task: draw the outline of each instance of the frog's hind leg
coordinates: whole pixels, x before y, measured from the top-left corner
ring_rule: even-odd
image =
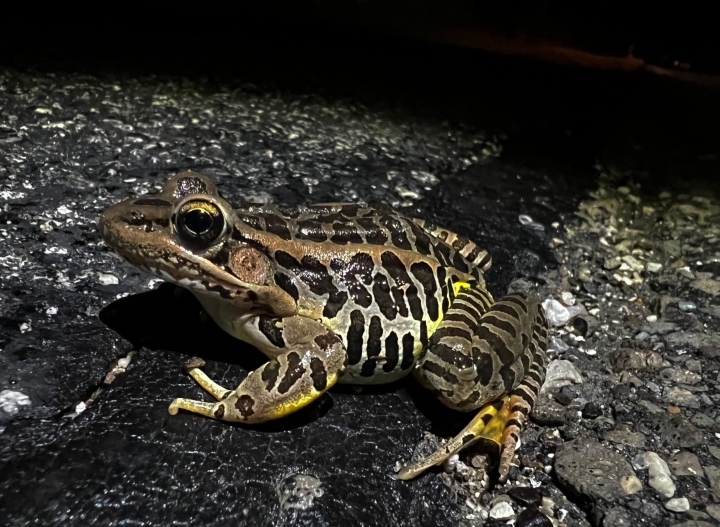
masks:
[[[480,407],[480,411],[458,435],[432,454],[406,465],[398,474],[399,479],[411,479],[430,467],[441,464],[452,455],[482,439],[488,440],[497,445],[500,456],[498,471],[502,480],[507,475],[521,428],[543,383],[545,370],[545,353],[547,334],[546,323],[537,300],[524,294],[509,295],[492,306],[490,296],[480,290],[474,289],[461,292],[431,340],[426,361],[415,374],[422,384],[433,390],[446,405],[462,411]]]
[[[435,225],[418,218],[413,218],[412,221],[428,234],[433,236],[450,245],[453,249],[457,251],[475,267],[484,272],[488,271],[492,264],[492,259],[489,252],[481,248],[474,242],[468,238],[441,227]]]
[[[346,356],[345,349],[340,338],[322,324],[307,318],[297,316],[284,319],[275,319],[272,328],[268,329],[274,342],[282,347],[283,353],[249,374],[235,390],[228,390],[213,381],[199,369],[200,363],[195,362],[188,365],[188,373],[219,402],[213,403],[178,398],[169,406],[169,413],[174,416],[181,409],[213,418],[246,423],[258,423],[283,417],[309,404],[334,385],[345,366]]]
[[[511,393],[483,407],[468,425],[457,435],[446,444],[429,455],[407,464],[397,474],[397,479],[410,480],[431,467],[440,465],[453,455],[483,439],[496,444],[500,459],[498,469],[500,480],[504,480],[507,476],[519,437],[519,433],[531,409],[540,387],[534,377],[527,379]],[[539,373],[539,367],[534,372]]]

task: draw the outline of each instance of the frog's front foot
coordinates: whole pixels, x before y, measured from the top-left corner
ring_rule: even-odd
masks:
[[[168,409],[169,415],[176,415],[180,409],[185,410],[205,416],[219,419],[223,417],[223,410],[220,409],[219,403],[211,403],[182,398],[178,398],[171,403]]]
[[[196,357],[192,357],[186,361],[184,366],[187,372],[191,372],[189,371],[196,368],[200,368],[206,365],[206,362],[202,358]]]
[[[296,316],[277,321],[273,327],[279,339],[284,343],[286,351],[249,374],[235,390],[229,390],[211,380],[199,367],[204,363],[202,359],[192,358],[186,365],[188,373],[204,389],[218,401],[211,403],[182,398],[174,400],[169,409],[169,413],[174,416],[181,409],[216,419],[248,423],[258,423],[282,417],[294,412],[315,400],[334,384],[345,366],[346,355],[342,340],[330,330],[316,321]]]

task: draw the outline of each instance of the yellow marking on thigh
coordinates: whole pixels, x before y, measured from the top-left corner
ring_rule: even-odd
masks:
[[[439,312],[439,318],[435,321],[427,321],[428,334],[428,338],[430,338],[434,332],[435,332],[442,322],[445,313]],[[461,281],[453,284],[454,294],[455,298],[463,289],[468,289],[472,287],[470,283]],[[423,349],[422,345],[418,342],[414,348],[413,355],[417,358],[421,354]]]
[[[455,297],[457,297],[461,290],[471,288],[471,284],[467,282],[462,281],[458,281],[453,284],[454,294]]]
[[[306,406],[317,399],[325,390],[321,392],[312,387],[311,387],[310,391],[305,393],[299,393],[291,399],[276,404],[268,413],[269,419],[274,419],[287,416]],[[338,376],[337,374],[329,374],[327,377],[327,388],[331,387],[336,383]]]

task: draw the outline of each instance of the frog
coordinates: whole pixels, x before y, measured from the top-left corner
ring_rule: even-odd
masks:
[[[489,253],[468,238],[422,219],[407,217],[388,205],[356,202],[303,205],[259,204],[238,198],[234,205],[221,196],[213,179],[190,169],[174,174],[158,193],[132,197],[106,208],[99,218],[99,230],[104,243],[136,268],[190,291],[219,328],[263,352],[269,360],[246,376],[234,390],[217,384],[203,371],[204,361],[195,357],[186,363],[186,372],[213,398],[212,402],[183,398],[174,399],[167,410],[175,416],[180,410],[219,420],[252,424],[284,418],[315,401],[337,384],[371,385],[390,383],[410,375],[451,409],[475,414],[461,432],[428,455],[408,460],[394,477],[408,481],[481,440],[496,447],[498,475],[506,480],[521,431],[544,382],[548,328],[538,297],[517,291],[494,301],[483,278],[493,262]]]

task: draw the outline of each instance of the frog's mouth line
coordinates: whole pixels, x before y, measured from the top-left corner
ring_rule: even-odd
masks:
[[[123,231],[121,235],[114,226],[107,214],[100,217],[100,232],[105,243],[124,259],[134,266],[153,276],[196,292],[208,294],[215,294],[227,299],[235,299],[246,293],[253,286],[240,280],[203,257],[195,254],[181,245],[165,232],[154,229],[148,229],[147,225],[133,221],[128,221],[123,217],[116,217],[115,221],[123,221]]]
[[[136,267],[152,275],[179,286],[194,291],[202,293],[216,294],[223,298],[230,299],[237,298],[246,293],[252,286],[238,279],[217,266],[173,243],[174,251],[162,250],[167,254],[154,256],[147,255],[143,249],[127,252],[114,248],[123,258]]]

